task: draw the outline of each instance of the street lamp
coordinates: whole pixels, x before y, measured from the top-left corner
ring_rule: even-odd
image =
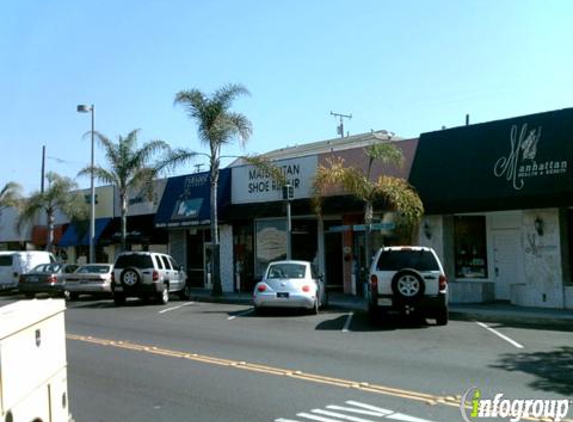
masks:
[[[90,187],[91,191],[90,198],[90,218],[89,241],[89,263],[95,263],[95,250],[94,246],[95,236],[95,196],[94,173],[94,122],[95,106],[93,105],[77,105],[77,112],[84,113],[91,112],[91,182]]]

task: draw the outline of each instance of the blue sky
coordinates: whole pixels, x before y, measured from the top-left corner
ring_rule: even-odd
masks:
[[[260,153],[285,146],[335,138],[338,121],[329,112],[352,114],[344,129],[352,134],[385,129],[404,137],[416,137],[425,132],[463,124],[468,112],[472,124],[573,106],[573,0],[305,0],[226,0],[196,1],[100,0],[95,2],[26,0],[0,0],[0,146],[1,150],[0,187],[10,180],[23,184],[26,194],[40,187],[42,145],[47,148],[47,169],[74,178],[78,170],[89,163],[89,139],[81,136],[90,129],[89,114],[76,113],[78,103],[95,104],[96,130],[114,139],[139,127],[141,140],[164,139],[173,146],[208,151],[197,139],[196,127],[173,101],[177,91],[194,87],[209,93],[227,83],[243,83],[252,94],[236,102],[234,109],[245,114],[253,122],[254,134],[243,151],[236,145],[226,148],[222,154]],[[191,166],[178,169],[177,174],[194,171]],[[98,148],[95,160],[103,165],[103,157]],[[90,180],[78,178],[79,186],[86,187]]]

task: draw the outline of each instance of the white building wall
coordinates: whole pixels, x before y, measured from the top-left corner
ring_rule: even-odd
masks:
[[[523,242],[524,246],[523,251],[525,271],[525,279],[523,285],[516,287],[515,294],[511,301],[517,305],[556,308],[563,308],[565,304],[564,296],[559,219],[559,213],[558,209],[523,210],[522,229]],[[543,223],[543,234],[537,233],[534,222],[538,219]]]

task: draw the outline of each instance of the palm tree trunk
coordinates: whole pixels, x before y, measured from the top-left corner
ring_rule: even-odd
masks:
[[[210,219],[212,251],[211,257],[212,281],[212,296],[222,296],[222,290],[220,266],[220,251],[218,225],[217,195],[218,193],[219,166],[218,149],[212,149],[211,160],[210,191],[211,189],[210,206]]]

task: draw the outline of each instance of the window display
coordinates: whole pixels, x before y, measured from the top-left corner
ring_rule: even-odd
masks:
[[[488,278],[486,238],[486,224],[484,216],[457,216],[454,220],[455,258],[455,269],[457,278]]]

